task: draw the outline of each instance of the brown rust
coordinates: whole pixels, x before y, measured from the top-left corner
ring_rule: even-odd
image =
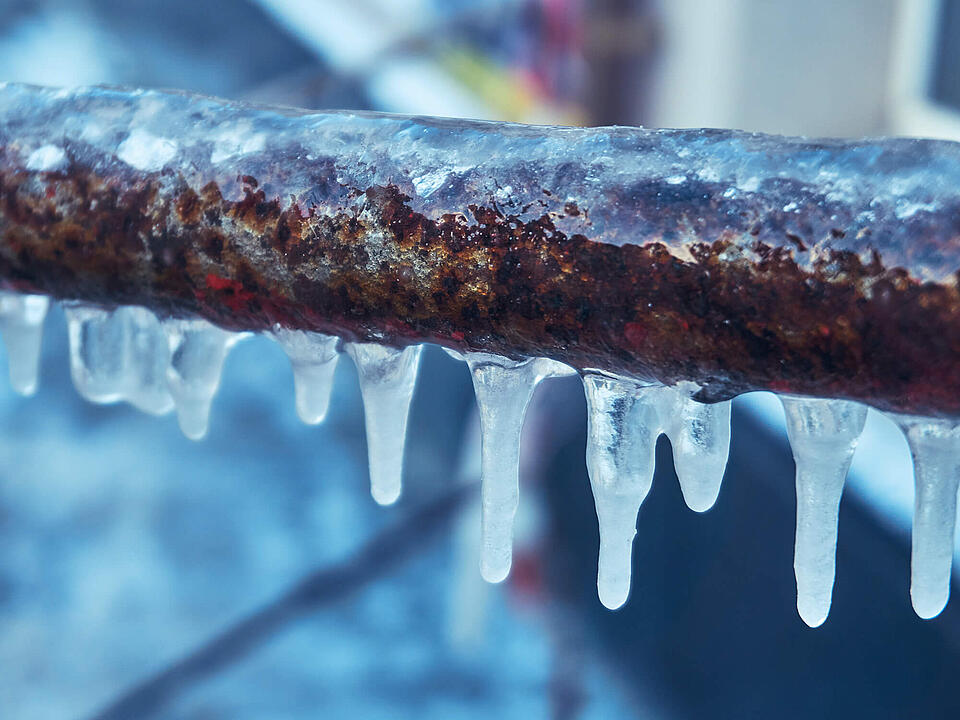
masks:
[[[957,286],[918,281],[902,268],[887,268],[875,252],[867,261],[848,249],[822,253],[805,267],[795,258],[806,250],[800,238],[788,232],[779,246],[764,241],[770,232],[760,222],[747,249],[728,233],[709,242],[608,244],[557,229],[558,217],[582,213],[574,202],[527,220],[490,206],[470,205],[434,221],[415,211],[397,187],[364,188],[351,210],[328,214],[268,197],[255,177],[242,176],[243,198],[231,202],[213,181],[197,192],[179,178],[176,193],[161,192],[159,176],[133,173],[128,178],[102,177],[93,172],[28,173],[1,162],[0,213],[5,219],[0,275],[21,288],[105,304],[143,303],[163,313],[200,315],[228,328],[259,329],[282,325],[397,343],[433,341],[457,348],[555,357],[577,367],[655,376],[667,382],[692,379],[704,385],[701,397],[712,400],[755,388],[832,397],[868,398],[881,407],[933,414],[960,412],[960,378]]]
[[[457,349],[560,359],[575,367],[700,385],[699,399],[715,400],[752,390],[855,399],[886,410],[927,415],[960,416],[960,145],[919,140],[805,140],[716,130],[558,129],[447,120],[258,108],[180,93],[95,88],[67,91],[0,85],[0,284],[103,305],[138,304],[168,315],[201,316],[227,328],[259,330],[281,325],[383,343],[435,342]]]

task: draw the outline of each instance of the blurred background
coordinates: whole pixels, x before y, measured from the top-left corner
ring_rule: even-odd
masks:
[[[826,625],[812,631],[796,616],[792,556],[794,522],[793,465],[778,403],[771,395],[753,394],[736,400],[730,463],[717,506],[700,517],[684,507],[665,438],[661,438],[654,487],[640,513],[631,601],[610,613],[595,599],[597,528],[584,463],[585,402],[577,380],[552,380],[541,385],[526,421],[515,571],[503,586],[485,586],[477,569],[479,524],[475,498],[409,521],[416,507],[479,475],[479,432],[466,368],[435,348],[427,348],[410,421],[404,496],[393,508],[378,508],[369,497],[360,397],[351,362],[340,362],[330,417],[319,429],[300,425],[294,413],[292,375],[281,349],[261,337],[241,343],[229,356],[208,439],[196,444],[180,436],[174,419],[145,417],[126,406],[90,406],[70,386],[64,319],[57,310],[47,322],[39,394],[28,400],[0,388],[0,718],[37,720],[93,717],[110,706],[130,718],[659,718],[960,717],[960,601],[931,622],[918,620],[909,604],[909,527],[913,493],[907,445],[889,420],[872,412],[842,504],[834,606]],[[233,98],[317,108],[354,108],[548,123],[734,127],[779,133],[848,136],[904,134],[960,138],[960,0],[191,0],[0,0],[0,79],[59,85],[107,83],[181,88]],[[312,592],[288,595],[306,577]]]

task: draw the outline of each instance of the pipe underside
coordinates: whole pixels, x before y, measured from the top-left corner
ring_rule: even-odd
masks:
[[[720,130],[577,129],[258,107],[182,93],[99,88],[64,91],[9,84],[0,87],[0,279],[7,288],[111,306],[137,304],[166,315],[202,317],[229,329],[266,330],[276,325],[395,345],[431,342],[459,350],[554,358],[574,367],[701,386],[696,398],[711,402],[752,390],[857,400],[891,412],[937,416],[960,416],[960,296],[960,144],[927,140],[808,140]]]

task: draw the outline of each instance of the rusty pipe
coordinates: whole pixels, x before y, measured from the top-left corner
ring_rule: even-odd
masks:
[[[554,358],[576,367],[701,386],[696,398],[710,402],[754,390],[857,400],[885,410],[926,415],[960,416],[960,296],[960,144],[919,139],[813,140],[722,130],[648,130],[636,128],[562,128],[347,112],[317,112],[254,106],[179,92],[97,88],[62,90],[8,84],[0,87],[0,280],[8,288],[107,305],[136,304],[167,315],[202,317],[229,329],[265,330],[278,325],[397,345],[429,341],[459,350]]]

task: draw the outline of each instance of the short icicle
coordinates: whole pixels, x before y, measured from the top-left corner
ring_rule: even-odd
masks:
[[[633,544],[639,510],[652,485],[655,462],[655,446],[663,424],[660,414],[665,392],[672,392],[659,385],[647,385],[630,380],[588,371],[583,378],[588,410],[588,426],[586,460],[600,529],[600,544],[598,564],[598,594],[603,605],[610,609],[620,608],[627,600],[630,592]]]
[[[76,303],[64,304],[64,311],[67,319],[70,354],[71,377],[79,394],[87,400],[97,403],[113,403],[124,399],[127,379],[127,334],[123,319],[116,309],[108,309]]]
[[[136,408],[144,412],[161,416],[174,409],[174,401],[168,389],[167,374],[170,361],[170,349],[166,334],[160,321],[152,311],[142,307],[129,307],[122,310],[127,332],[127,386],[125,399]]]
[[[212,400],[218,390],[224,361],[229,350],[244,335],[223,330],[204,320],[188,319],[168,319],[162,322],[169,343],[170,365],[167,372],[168,387],[176,408],[180,427],[185,436],[194,440],[201,440],[207,434]]]
[[[0,329],[7,352],[10,381],[15,392],[25,396],[32,395],[36,391],[43,325],[50,301],[46,296],[0,291]]]
[[[173,400],[166,386],[166,372],[169,361],[169,347],[160,322],[151,311],[141,307],[124,307],[108,309],[72,303],[65,306],[70,344],[71,374],[74,384],[81,396],[93,402],[104,404],[125,401],[145,412],[161,416],[173,408]]]
[[[925,619],[933,618],[943,610],[949,598],[956,518],[958,486],[960,479],[960,425],[947,420],[899,416],[895,418],[907,437],[914,463],[915,491],[911,564],[911,600],[917,615]]]
[[[471,372],[481,423],[481,575],[490,583],[501,582],[508,576],[512,563],[513,524],[519,501],[519,463],[520,437],[527,406],[538,383],[545,378],[574,374],[573,368],[547,358],[533,358],[520,361],[483,353],[467,353],[465,357]]]
[[[681,391],[676,392],[677,401],[673,408],[661,407],[661,415],[672,444],[674,463],[684,499],[689,508],[697,512],[704,512],[714,505],[719,493],[728,458],[730,442],[731,402],[727,401],[710,404],[700,403]]]
[[[294,376],[296,407],[298,415],[305,424],[317,424],[323,421],[328,411],[334,376],[339,356],[339,338],[323,334],[287,329],[277,325],[271,334],[285,351],[291,363]]]
[[[797,588],[797,606],[799,615],[808,626],[817,627],[826,620],[831,606],[835,572],[839,506],[846,477],[860,435],[865,423],[867,408],[861,404],[839,400],[782,397],[787,429],[796,467],[796,485],[797,507],[794,565]]]
[[[407,422],[423,346],[409,346],[401,350],[396,348],[368,343],[347,343],[344,348],[357,366],[364,411],[372,496],[379,505],[393,504],[400,496],[402,484],[402,471]]]

